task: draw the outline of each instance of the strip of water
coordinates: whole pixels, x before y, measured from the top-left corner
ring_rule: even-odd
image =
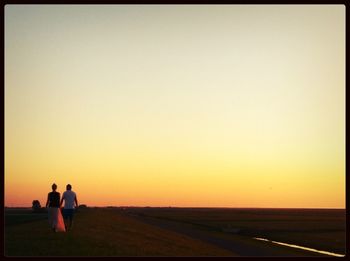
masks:
[[[315,252],[332,256],[340,257],[344,257],[345,255],[334,253],[326,251],[318,250],[306,247],[296,245],[292,244],[289,244],[281,242],[271,240],[263,238],[254,237],[254,239],[262,241],[270,242],[272,243],[281,245],[291,247],[305,250]]]

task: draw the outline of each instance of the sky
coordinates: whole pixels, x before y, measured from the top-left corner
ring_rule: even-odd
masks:
[[[71,184],[80,204],[91,206],[140,206],[298,208],[345,208],[345,5],[64,5],[5,5],[5,167],[4,178],[5,206],[13,207],[28,206],[36,199],[44,206],[53,183],[58,184],[58,191],[64,193],[66,184]]]

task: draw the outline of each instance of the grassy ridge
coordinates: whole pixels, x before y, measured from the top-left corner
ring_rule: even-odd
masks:
[[[345,253],[345,210],[280,210],[258,209],[217,209],[165,208],[89,208],[80,210],[75,217],[75,222],[73,230],[66,233],[53,233],[49,227],[46,214],[35,214],[28,210],[13,210],[5,211],[5,255],[10,256],[233,256],[238,255],[308,256],[318,255],[285,247],[280,247],[251,239],[256,236],[270,239],[338,253]],[[225,239],[224,243],[217,244],[202,237],[218,240]],[[239,232],[227,233],[223,229],[239,229]],[[149,217],[153,217],[153,221],[149,222]],[[170,229],[168,221],[172,221]],[[203,235],[199,237],[193,234],[199,234]]]
[[[18,225],[12,224],[5,227],[5,255],[8,256],[230,256],[235,255],[228,251],[189,237],[165,230],[139,222],[130,218],[119,215],[113,211],[106,209],[85,209],[76,213],[74,229],[66,233],[54,233],[50,230],[46,219],[32,220],[29,222],[23,222],[23,217]],[[7,216],[6,219],[10,220],[12,216]]]

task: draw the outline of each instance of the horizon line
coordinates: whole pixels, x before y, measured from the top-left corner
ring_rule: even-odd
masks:
[[[204,206],[149,206],[127,205],[114,205],[98,206],[83,204],[79,204],[79,206],[84,205],[88,208],[184,208],[211,209],[323,209],[346,210],[346,207],[342,208],[336,207],[228,207],[214,206],[216,207]],[[32,208],[32,206],[4,206],[4,208]],[[44,208],[46,207],[41,207]]]

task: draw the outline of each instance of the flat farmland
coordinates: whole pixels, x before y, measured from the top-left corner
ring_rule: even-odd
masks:
[[[328,256],[322,253],[307,251],[257,240],[253,237],[258,237],[345,255],[345,210],[245,209],[191,208],[108,207],[108,208],[91,208],[81,209],[76,213],[74,226],[72,230],[64,233],[54,233],[49,228],[46,213],[35,214],[29,209],[5,209],[5,234],[4,243],[6,256],[280,256],[284,257],[313,256]]]
[[[166,220],[195,226],[199,229],[216,232],[225,232],[227,235],[232,234],[250,237],[266,238],[272,240],[322,250],[338,253],[345,253],[346,247],[346,214],[345,210],[331,209],[238,209],[220,208],[216,209],[210,208],[134,208],[128,210],[131,214],[146,218],[151,217],[160,220]]]

